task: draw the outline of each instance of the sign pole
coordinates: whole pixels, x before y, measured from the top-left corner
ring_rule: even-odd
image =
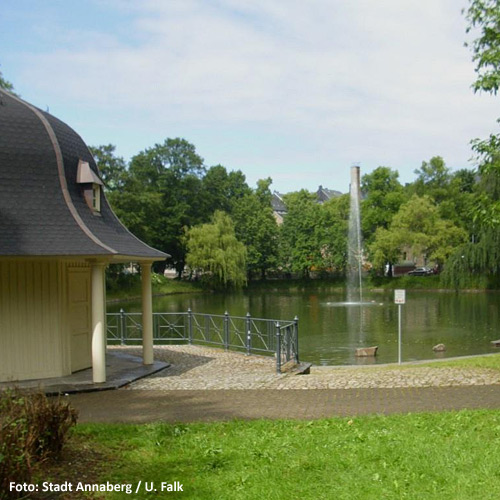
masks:
[[[401,348],[402,340],[402,306],[400,303],[398,306],[398,364],[400,365],[402,361],[402,346]]]
[[[395,290],[395,294],[394,298],[395,302],[398,306],[398,364],[402,364],[402,305],[405,304],[405,289],[401,290]]]

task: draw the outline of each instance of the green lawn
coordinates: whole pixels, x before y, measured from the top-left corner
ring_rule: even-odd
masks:
[[[500,499],[500,411],[462,411],[430,414],[417,414],[355,418],[338,418],[314,421],[237,421],[222,423],[127,425],[79,424],[73,433],[76,440],[83,441],[88,449],[103,450],[108,455],[100,477],[95,477],[99,482],[130,483],[136,488],[139,480],[160,489],[161,482],[179,481],[183,486],[183,492],[165,494],[141,492],[131,496],[124,493],[108,493],[105,498],[126,498],[245,499],[312,499],[454,499]]]
[[[423,367],[430,367],[438,369],[441,368],[476,368],[500,370],[500,353],[483,356],[477,356],[449,359],[451,360],[439,360],[422,363],[406,363],[401,365],[391,364],[383,367],[387,369],[413,369]]]
[[[152,288],[153,294],[165,295],[183,293],[198,293],[203,291],[202,286],[198,283],[168,279],[158,275],[154,275],[152,282]],[[118,283],[108,283],[107,292],[107,300],[124,300],[136,298],[140,299],[142,293],[140,277],[137,275],[132,275]]]

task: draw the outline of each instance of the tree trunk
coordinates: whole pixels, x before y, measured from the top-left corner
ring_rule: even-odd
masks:
[[[167,261],[165,260],[161,261],[155,262],[153,264],[153,271],[158,274],[164,275],[165,270],[167,266]]]
[[[185,262],[183,261],[179,261],[175,263],[175,268],[177,273],[177,277],[178,279],[182,279],[182,275],[185,267]]]

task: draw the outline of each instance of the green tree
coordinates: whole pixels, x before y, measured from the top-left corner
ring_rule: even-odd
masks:
[[[487,230],[479,233],[474,239],[475,240],[459,246],[449,258],[446,264],[442,279],[445,284],[453,286],[458,289],[468,287],[498,288],[500,285],[500,232],[496,230]]]
[[[212,217],[211,222],[193,227],[187,231],[186,236],[187,255],[186,262],[191,269],[202,273],[202,278],[211,286],[218,289],[231,288],[241,288],[246,282],[246,250],[244,245],[237,240],[231,218],[225,213],[217,210]]]
[[[161,192],[145,189],[134,177],[126,175],[124,182],[124,187],[120,190],[110,192],[107,196],[110,203],[114,211],[118,217],[131,232],[140,239],[154,247],[159,240],[156,227],[160,224],[159,217],[163,209],[162,200],[162,196]],[[166,253],[169,253],[165,246],[163,249]],[[160,268],[157,272],[161,272]]]
[[[340,274],[344,274],[346,269],[348,256],[347,252],[348,244],[347,240],[350,203],[350,196],[347,194],[329,200],[318,207],[320,220],[316,231],[320,248],[322,260],[321,266],[323,270]]]
[[[209,168],[203,178],[202,186],[203,192],[200,202],[204,204],[206,213],[212,213],[216,210],[221,210],[232,214],[233,205],[244,197],[252,192],[246,182],[244,174],[240,171],[232,171],[228,172],[224,166],[220,165],[216,165]]]
[[[197,154],[194,146],[184,139],[166,139],[163,144],[158,144],[139,153],[132,158],[125,186],[129,193],[128,200],[117,198],[115,202],[127,219],[123,221],[127,223],[128,218],[140,219],[133,214],[124,214],[130,210],[137,210],[141,215],[142,222],[146,227],[143,232],[148,235],[145,241],[171,255],[170,263],[177,271],[180,277],[185,266],[186,250],[184,239],[184,228],[207,221],[211,215],[205,212],[203,201],[203,191],[202,178],[205,172],[202,158]],[[166,263],[154,265],[157,272],[163,272]],[[129,202],[128,206],[124,207],[125,201]],[[149,217],[142,219],[142,215]]]
[[[397,231],[392,230],[381,227],[376,230],[373,242],[368,247],[368,251],[373,269],[380,274],[385,273],[385,266],[389,265],[389,275],[392,275],[393,266],[401,259],[402,251],[402,242],[400,236]]]
[[[386,263],[393,264],[399,259],[403,252],[407,252],[415,256],[421,255],[426,260],[431,261],[441,266],[454,251],[456,247],[464,243],[467,239],[467,233],[449,221],[441,218],[438,210],[429,197],[421,197],[414,195],[409,201],[402,205],[399,211],[394,217],[388,230],[381,228],[377,230],[375,240],[369,249],[373,265],[376,270],[381,271]]]
[[[435,155],[429,162],[423,161],[420,169],[414,171],[417,177],[413,184],[414,191],[419,196],[430,196],[438,206],[444,200],[449,197],[449,187],[451,178],[451,174],[442,157]]]
[[[234,201],[232,216],[234,221],[237,238],[246,245],[247,253],[247,268],[249,276],[258,271],[264,280],[267,270],[276,266],[278,257],[279,246],[278,239],[278,227],[274,217],[271,202],[272,195],[269,188],[272,182],[270,178],[263,180],[259,180],[257,188],[254,192],[250,191]]]
[[[368,244],[372,241],[378,228],[388,228],[392,219],[399,209],[401,205],[405,200],[405,195],[403,188],[398,179],[399,173],[387,167],[380,166],[370,174],[366,174],[362,177],[361,188],[365,198],[362,200],[361,211],[362,215],[361,220],[364,241]]]
[[[498,251],[500,247],[500,134],[492,134],[486,139],[476,139],[472,141],[478,167],[479,182],[477,188],[478,195],[471,204],[472,236],[469,242],[459,247],[447,262],[443,280],[457,287],[498,284],[500,276],[500,255]],[[468,8],[465,12],[468,23],[467,32],[472,33],[477,37],[469,44],[471,48],[477,77],[473,85],[474,92],[482,91],[496,95],[500,85],[500,0],[470,0]]]
[[[15,95],[17,95],[14,90],[14,88],[13,84],[4,78],[2,73],[0,70],[0,88],[1,88]]]
[[[169,181],[179,179],[183,179],[189,176],[200,178],[204,175],[205,171],[203,160],[196,152],[195,146],[184,139],[180,138],[173,139],[169,138],[162,144],[158,144],[139,153],[133,157],[130,166],[130,170],[133,175],[146,186],[152,187],[156,189],[160,189],[164,187],[165,180]]]
[[[469,0],[469,7],[465,12],[468,23],[467,33],[479,31],[479,35],[469,45],[471,48],[473,55],[472,59],[475,64],[475,70],[477,74],[477,78],[473,85],[474,92],[485,91],[489,93],[496,94],[500,86],[500,0]]]
[[[350,199],[348,195],[333,198],[321,204],[317,200],[316,194],[301,189],[301,191],[287,194],[283,198],[288,210],[279,232],[280,238],[280,250],[279,259],[280,267],[290,272],[298,273],[303,277],[309,277],[311,272],[344,274],[347,260],[347,239]]]
[[[450,182],[450,197],[440,205],[440,213],[442,217],[452,221],[457,225],[463,228],[471,235],[475,232],[475,226],[473,218],[473,211],[478,199],[478,191],[477,174],[475,170],[461,169],[452,174]]]
[[[104,182],[105,189],[109,192],[123,189],[124,185],[127,165],[124,159],[115,155],[116,146],[109,144],[108,145],[92,146],[88,146],[96,162],[100,172],[102,181]]]
[[[442,157],[434,156],[429,162],[423,161],[420,169],[414,170],[418,178],[409,186],[409,191],[420,196],[429,196],[437,206],[440,216],[467,230],[472,230],[472,216],[471,211],[475,194],[475,172],[463,169],[453,173],[446,165]]]
[[[468,44],[471,48],[477,77],[473,85],[474,92],[484,91],[491,94],[496,95],[500,85],[500,0],[470,0],[468,8],[465,12],[468,23],[467,32],[477,34],[476,38]],[[476,139],[471,142],[477,156],[478,170],[481,177],[485,195],[474,215],[475,221],[491,228],[498,226],[500,221],[497,216],[500,210],[500,134],[492,134],[485,140]]]
[[[320,208],[315,195],[305,190],[287,194],[283,199],[287,207],[287,214],[280,229],[280,239],[281,245],[280,252],[280,261],[285,269],[299,273],[304,277],[309,277],[311,270],[321,269],[323,265],[321,238],[321,229]]]

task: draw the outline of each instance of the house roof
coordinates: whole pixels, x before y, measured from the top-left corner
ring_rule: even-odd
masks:
[[[100,212],[96,214],[88,205],[83,194],[82,174],[78,166],[85,162],[89,166],[83,178],[95,183],[99,180],[99,173],[95,162],[85,143],[77,133],[67,125],[53,116],[0,89],[0,256],[102,256],[160,260],[165,259],[168,255],[150,247],[130,233],[117,218],[101,190]]]
[[[285,213],[287,212],[287,208],[282,198],[282,195],[276,191],[274,191],[272,195],[271,202],[272,207],[275,212],[281,213]]]
[[[338,191],[332,190],[325,188],[321,185],[320,185],[316,193],[319,202],[322,203],[336,197],[338,197],[342,195],[342,193]]]

